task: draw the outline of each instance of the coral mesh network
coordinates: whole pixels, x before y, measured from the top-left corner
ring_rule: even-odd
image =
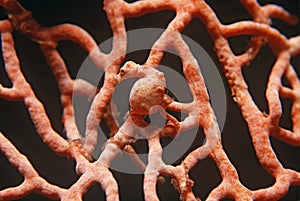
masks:
[[[271,4],[262,5],[254,0],[243,0],[239,2],[251,16],[253,20],[239,21],[226,25],[221,22],[211,7],[204,0],[147,0],[130,3],[120,0],[104,0],[104,8],[114,37],[111,51],[107,54],[102,52],[93,38],[88,32],[76,25],[64,24],[48,27],[40,25],[28,11],[17,0],[0,0],[0,4],[8,16],[0,21],[3,60],[6,72],[12,84],[12,88],[3,84],[0,88],[0,97],[12,101],[22,101],[27,109],[37,133],[45,144],[56,154],[67,157],[76,163],[77,180],[66,188],[49,181],[40,174],[27,157],[21,153],[5,134],[0,133],[0,148],[3,154],[25,179],[21,184],[0,189],[0,200],[16,200],[35,192],[52,199],[67,201],[82,200],[87,191],[95,185],[100,185],[108,201],[120,200],[118,181],[112,173],[110,166],[124,150],[133,154],[132,163],[139,163],[144,172],[143,187],[144,199],[148,201],[158,201],[157,184],[166,178],[170,178],[182,201],[201,200],[193,188],[195,181],[188,175],[198,163],[206,158],[210,158],[216,166],[222,179],[220,183],[210,191],[205,199],[210,201],[231,198],[235,200],[279,200],[287,194],[290,186],[300,186],[300,173],[296,170],[283,167],[271,145],[270,136],[290,145],[300,146],[300,85],[297,73],[290,60],[300,54],[300,35],[288,38],[271,25],[271,18],[279,19],[291,25],[297,25],[297,18],[279,6]],[[248,127],[254,149],[259,163],[275,181],[273,185],[255,190],[246,187],[239,179],[240,175],[223,148],[221,133],[200,68],[189,47],[180,34],[194,18],[199,19],[205,26],[213,42],[216,55],[224,71],[233,99],[237,104]],[[22,66],[15,48],[13,33],[24,34],[39,46],[52,71],[57,83],[62,109],[62,119],[65,136],[53,128],[45,108],[21,70]],[[173,10],[176,14],[153,45],[145,63],[137,64],[132,61],[125,63],[127,41],[125,20],[162,10]],[[268,112],[261,111],[253,99],[241,70],[250,65],[264,45],[268,45],[276,58],[275,62],[269,73],[265,96],[267,101]],[[104,83],[99,89],[85,79],[74,79],[70,76],[66,63],[58,50],[59,42],[64,40],[71,41],[88,53],[93,63],[105,73]],[[156,70],[168,48],[174,49],[181,59],[182,71],[192,95],[192,101],[188,103],[179,102],[166,94],[166,83],[163,72]],[[163,159],[164,150],[160,140],[165,137],[179,137],[182,132],[196,127],[202,128],[205,138],[205,143],[186,154],[179,164],[166,164]],[[127,76],[139,78],[131,90],[130,99],[130,109],[126,121],[119,126],[112,117],[113,110],[119,110],[111,105],[111,99],[116,88]],[[136,129],[142,129],[149,126],[144,117],[157,112],[167,121],[160,129],[149,128],[149,132],[142,132],[147,142],[148,150],[148,158],[146,163],[141,161],[133,146],[139,139],[129,134]],[[84,140],[78,128],[72,102],[75,95],[90,96],[92,90],[97,92],[92,99],[85,123]],[[92,155],[97,144],[99,123],[106,122],[110,130],[109,138],[105,144],[99,157],[93,160]],[[228,42],[230,37],[247,35],[251,37],[245,51],[240,54],[234,54]],[[287,98],[292,101],[290,113],[292,128],[286,129],[280,126],[279,122],[282,115],[281,98]],[[186,119],[179,120],[167,111],[181,112],[186,114]],[[282,85],[283,78],[288,82],[289,86]]]

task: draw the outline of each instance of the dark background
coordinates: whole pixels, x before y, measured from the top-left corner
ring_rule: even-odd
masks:
[[[36,132],[23,103],[0,100],[0,129],[22,153],[27,156],[40,175],[52,183],[67,188],[79,178],[74,172],[74,162],[63,157],[56,156],[48,147],[44,145]],[[91,34],[99,44],[111,37],[111,31],[100,1],[92,0],[85,1],[73,0],[23,0],[19,2],[27,9],[32,11],[33,15],[38,22],[44,26],[51,26],[63,23],[71,23],[81,26]],[[223,146],[231,161],[239,173],[241,182],[250,189],[258,189],[270,186],[274,183],[274,179],[261,167],[255,155],[250,137],[245,123],[237,106],[231,99],[229,87],[226,85],[227,99],[227,117],[222,134]],[[63,133],[61,118],[62,109],[60,105],[56,82],[38,46],[27,38],[15,32],[15,41],[21,64],[22,71],[32,86],[38,97],[44,104],[53,126],[58,132]],[[251,65],[243,70],[244,75],[253,98],[261,110],[268,111],[266,101],[264,96],[269,72],[275,59],[269,48],[265,46]],[[212,189],[222,181],[214,161],[208,159],[201,160],[189,175],[195,181],[194,190],[195,194],[204,200]],[[237,0],[230,0],[214,1],[206,1],[216,12],[222,23],[229,24],[240,20],[251,19],[249,15]],[[143,200],[142,184],[143,180],[143,175],[130,175],[114,171],[113,173],[119,183],[120,195],[121,200]],[[140,28],[164,28],[176,14],[172,11],[162,11],[127,20],[126,25],[128,30]],[[214,60],[220,71],[225,84],[227,84],[213,49],[213,43],[203,24],[195,18],[182,32],[200,44]],[[61,42],[58,48],[66,62],[72,77],[76,77],[77,72],[87,55],[81,48],[70,42]],[[271,138],[272,145],[279,159],[285,167],[300,171],[300,160],[299,149],[285,144],[275,139]],[[23,178],[14,167],[12,167],[4,156],[0,153],[0,189],[20,184]],[[158,193],[161,200],[179,200],[178,194],[168,180],[165,184],[158,185]],[[295,15],[299,16],[299,0],[275,0],[271,1],[263,0],[261,4],[270,2],[279,4]],[[288,37],[299,35],[299,26],[290,26],[278,20],[273,20],[274,26]],[[230,38],[230,43],[235,53],[244,52],[249,36],[244,36]],[[283,99],[283,106],[284,112],[280,122],[283,127],[291,129],[291,121],[289,116],[291,104],[290,100]],[[89,190],[83,200],[105,200],[105,196],[100,187],[96,186]],[[291,187],[289,193],[281,200],[290,201],[299,200],[299,187]],[[174,66],[180,66],[179,59],[171,55],[166,55],[163,60],[163,65]],[[133,59],[141,63],[146,60],[148,52],[140,52],[128,55],[126,59]],[[0,73],[1,85],[10,86],[11,84],[2,67]],[[34,201],[46,199],[34,193],[20,200],[29,200]],[[200,130],[198,140],[192,145],[191,150],[203,143],[203,136]],[[291,60],[299,74],[299,56]],[[1,11],[2,19],[6,17],[3,11]],[[3,62],[1,57],[1,66]]]

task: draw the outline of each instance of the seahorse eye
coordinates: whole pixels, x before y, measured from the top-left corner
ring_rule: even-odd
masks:
[[[121,76],[125,75],[125,70],[124,69],[120,69],[120,74]]]

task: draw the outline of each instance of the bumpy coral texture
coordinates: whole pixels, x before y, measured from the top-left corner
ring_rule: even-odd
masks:
[[[108,55],[97,49],[97,44],[87,31],[75,25],[65,24],[49,27],[42,27],[21,4],[14,0],[0,0],[0,4],[9,17],[0,21],[3,58],[6,72],[13,84],[12,88],[0,86],[0,97],[12,101],[22,101],[27,109],[38,134],[45,144],[54,152],[75,161],[78,178],[72,185],[66,188],[51,183],[41,176],[26,157],[1,133],[0,138],[0,149],[12,165],[16,167],[25,180],[20,185],[0,190],[0,200],[13,200],[24,197],[33,192],[37,192],[43,196],[54,199],[66,201],[80,200],[93,185],[99,184],[105,193],[107,201],[119,201],[118,182],[109,168],[113,160],[124,150],[131,153],[136,153],[131,145],[138,141],[132,134],[137,132],[146,139],[149,147],[148,164],[143,164],[136,154],[133,158],[144,170],[144,178],[143,187],[145,200],[150,201],[160,200],[157,194],[157,183],[165,177],[170,177],[175,188],[179,192],[181,200],[200,200],[193,191],[194,181],[188,176],[192,169],[204,158],[210,158],[216,165],[222,178],[221,183],[211,191],[206,199],[211,201],[226,198],[243,201],[249,200],[278,200],[286,194],[291,186],[300,186],[300,172],[283,167],[271,146],[270,135],[292,146],[300,146],[300,81],[290,61],[294,57],[300,54],[300,36],[287,38],[271,25],[271,18],[278,18],[290,24],[297,24],[297,19],[278,6],[269,4],[263,6],[254,0],[239,0],[252,17],[253,21],[241,21],[226,25],[222,24],[211,7],[204,0],[147,0],[127,3],[122,0],[104,0],[104,8],[114,36],[113,47]],[[223,68],[234,100],[238,105],[249,130],[258,161],[261,165],[276,181],[272,186],[254,190],[248,188],[240,182],[238,173],[222,147],[222,139],[218,125],[200,69],[189,48],[179,34],[194,18],[198,18],[205,26],[213,41],[216,54]],[[60,99],[63,110],[62,119],[67,138],[54,130],[43,105],[22,73],[20,63],[14,45],[13,32],[18,32],[27,36],[39,45],[56,79],[60,94]],[[75,43],[88,53],[98,68],[105,71],[104,84],[93,99],[86,121],[85,139],[82,139],[76,124],[72,102],[73,95],[89,95],[97,88],[83,79],[72,79],[64,61],[57,49],[58,41],[67,40]],[[127,42],[125,23],[126,19],[162,10],[172,10],[176,12],[176,16],[167,26],[164,32],[154,44],[147,60],[143,65],[129,61],[122,66],[125,58]],[[276,56],[276,61],[269,75],[266,92],[268,107],[268,113],[261,111],[253,100],[241,70],[252,62],[262,47],[267,44]],[[173,48],[181,58],[182,70],[194,100],[189,103],[178,103],[166,94],[164,74],[157,69],[167,48]],[[206,138],[205,144],[188,153],[179,165],[166,164],[162,158],[163,150],[160,139],[166,136],[175,137],[185,131],[197,127],[202,128]],[[139,79],[132,88],[130,95],[130,108],[127,119],[120,127],[113,121],[110,106],[111,98],[118,83],[130,77],[138,77]],[[98,134],[98,127],[102,120],[106,121],[111,131],[110,136],[99,158],[93,161],[92,154],[97,144]],[[282,110],[280,97],[292,99],[291,117],[292,121],[292,131],[279,126]],[[229,36],[250,35],[251,39],[245,52],[239,55],[234,54],[228,42]],[[148,126],[144,116],[159,111],[166,120],[166,124],[160,129],[150,128],[150,132],[144,132],[143,128]],[[181,122],[165,111],[165,109],[187,113],[187,117]],[[289,82],[290,87],[283,86],[281,81],[283,77]]]

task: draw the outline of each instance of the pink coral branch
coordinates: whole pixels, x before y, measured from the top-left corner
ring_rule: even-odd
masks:
[[[16,53],[14,49],[13,41],[12,37],[10,33],[2,33],[2,44],[4,59],[6,66],[6,70],[11,79],[13,86],[16,90],[16,94],[23,99],[25,104],[27,107],[33,122],[36,127],[37,131],[44,141],[49,146],[59,154],[64,154],[68,148],[68,143],[55,132],[52,128],[43,106],[41,102],[38,101],[29,85],[23,76],[21,72],[19,66],[19,62]]]
[[[1,200],[6,200],[17,199],[22,197],[32,192],[37,191],[46,196],[54,199],[58,199],[60,195],[64,192],[64,189],[59,188],[46,182],[44,179],[40,178],[38,174],[34,168],[28,160],[26,156],[22,155],[10,142],[1,132],[0,135],[0,148],[3,153],[8,159],[13,166],[15,166],[24,177],[24,182],[16,187],[8,188],[0,191],[0,196]]]

